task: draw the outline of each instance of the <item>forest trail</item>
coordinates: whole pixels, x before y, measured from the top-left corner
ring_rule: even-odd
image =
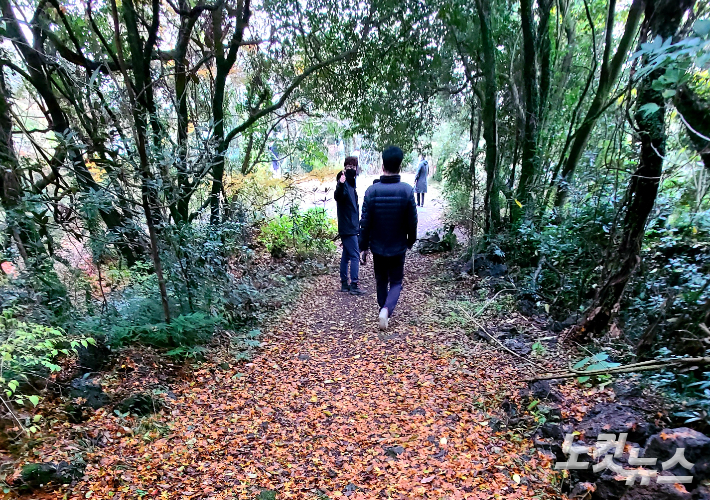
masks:
[[[492,430],[490,414],[519,382],[514,382],[520,375],[511,359],[483,344],[474,343],[438,325],[435,294],[446,293],[446,283],[437,278],[437,257],[408,253],[403,295],[386,335],[379,335],[371,263],[363,267],[362,282],[369,295],[356,297],[340,293],[337,273],[317,278],[285,315],[265,330],[264,344],[252,361],[223,370],[214,367],[196,372],[194,380],[172,388],[175,397],[157,418],[169,427],[160,439],[149,441],[138,433],[114,439],[112,443],[95,451],[96,462],[88,464],[85,479],[72,491],[77,498],[133,498],[144,495],[155,498],[273,498],[265,493],[258,497],[262,488],[276,491],[276,498],[319,499],[345,497],[354,499],[411,498],[528,498],[551,493],[546,478],[552,466],[538,459],[528,439]],[[438,218],[438,211],[432,207],[429,216],[422,212],[423,229]],[[469,349],[469,357],[459,357],[460,351]]]
[[[336,186],[335,180],[329,178],[323,181],[309,179],[298,184],[299,198],[304,201],[305,208],[317,207],[325,209],[331,218],[337,218],[337,207],[333,195],[333,191]],[[425,207],[418,212],[419,221],[418,228],[418,238],[423,237],[427,232],[441,227],[441,221],[443,217],[445,202],[441,184],[430,180],[428,187],[428,192],[425,196]],[[360,204],[367,189],[381,175],[362,173],[357,180],[357,188]],[[415,174],[411,172],[402,172],[401,180],[413,186]]]

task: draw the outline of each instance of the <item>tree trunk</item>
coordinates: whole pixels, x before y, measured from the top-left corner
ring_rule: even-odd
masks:
[[[639,84],[637,106],[635,117],[641,142],[639,167],[630,179],[626,196],[627,204],[623,227],[622,238],[614,257],[607,265],[604,273],[605,279],[588,311],[585,321],[575,332],[576,337],[585,334],[592,338],[604,331],[618,312],[625,289],[641,259],[640,254],[646,223],[654,205],[662,173],[663,159],[666,153],[665,102],[660,90],[653,90],[652,82],[662,76],[665,70],[661,68],[654,71],[645,77]],[[669,38],[675,34],[685,11],[691,7],[695,0],[650,0],[646,8],[649,28],[648,38],[652,39],[658,36]],[[641,109],[648,104],[658,105],[658,110],[653,113],[646,113]]]
[[[214,128],[215,158],[213,162],[212,175],[213,179],[210,196],[210,223],[215,225],[220,223],[220,196],[223,190],[223,182],[225,162],[225,154],[229,144],[225,139],[224,104],[226,81],[228,75],[236,60],[237,54],[243,40],[243,35],[251,16],[250,7],[250,0],[238,0],[236,10],[236,24],[233,35],[226,51],[223,42],[222,24],[224,11],[222,7],[212,10],[212,24],[213,42],[216,64],[215,88],[212,103],[213,124]]]
[[[472,259],[475,259],[476,241],[476,230],[477,194],[476,164],[478,159],[478,146],[481,138],[482,120],[477,114],[474,108],[476,102],[472,97],[471,110],[471,115],[469,129],[469,136],[472,143],[472,148],[469,167],[470,171],[472,199],[471,210],[470,241],[470,247]],[[474,121],[475,123],[475,133],[474,130]]]
[[[540,89],[538,117],[538,126],[541,127],[548,105],[552,74],[551,63],[551,43],[549,31],[549,23],[553,1],[551,0],[538,0],[539,8],[539,21],[537,38],[538,48],[538,55],[540,70]]]
[[[521,218],[523,210],[529,210],[528,204],[532,201],[532,185],[536,174],[539,170],[540,159],[537,148],[538,144],[538,126],[540,103],[540,92],[537,73],[536,49],[531,0],[521,0],[520,11],[523,36],[523,74],[525,94],[525,133],[522,148],[521,171],[516,200],[522,204],[522,208],[515,204],[511,216],[512,221],[516,221]]]
[[[92,194],[104,192],[103,188],[96,182],[87,167],[79,147],[73,135],[68,119],[55,94],[47,75],[52,72],[46,66],[42,56],[41,40],[35,40],[36,46],[32,46],[22,32],[11,5],[8,0],[0,0],[0,6],[6,25],[6,32],[25,62],[32,86],[36,89],[47,107],[50,129],[64,139],[59,148],[60,152],[57,156],[63,156],[64,152],[69,160],[79,187],[85,193]],[[113,206],[102,203],[98,209],[100,216],[116,240],[114,244],[130,265],[134,264],[144,253],[144,249],[141,236],[134,222],[124,214],[120,214]],[[59,165],[52,161],[53,175],[59,177]]]
[[[483,58],[482,69],[484,80],[484,97],[482,105],[483,137],[486,143],[485,169],[486,173],[486,187],[484,201],[485,223],[485,229],[487,233],[494,232],[500,225],[500,213],[498,167],[497,100],[495,49],[492,34],[490,5],[490,0],[476,0],[480,23]]]
[[[150,74],[150,59],[156,40],[159,11],[159,0],[152,0],[153,19],[147,40],[143,43],[138,30],[137,16],[132,0],[123,0],[122,4],[124,18],[126,22],[128,43],[130,48],[134,79],[135,97],[131,99],[132,111],[136,130],[137,144],[141,177],[141,198],[150,240],[151,255],[159,288],[165,321],[168,325],[171,321],[170,308],[159,249],[159,244],[156,225],[161,218],[157,217],[159,201],[151,168],[150,157],[148,153],[148,121],[146,117],[154,116],[152,98],[152,94],[148,88],[153,86]],[[154,142],[156,136],[160,133],[159,126],[152,125]],[[172,344],[172,338],[168,341]]]
[[[251,172],[251,161],[254,139],[254,132],[252,131],[249,136],[245,150],[241,168],[241,172],[244,176]]]
[[[216,153],[212,170],[212,175],[213,179],[211,188],[210,199],[210,224],[215,225],[220,223],[220,195],[222,191],[225,161],[225,154],[227,146],[224,142],[224,94],[227,74],[221,70],[218,64],[215,86],[215,92],[212,100],[213,112],[214,140],[216,144]]]
[[[192,31],[198,17],[196,13],[192,15],[181,14],[180,25],[175,52],[175,93],[177,101],[177,144],[178,148],[176,165],[177,173],[177,191],[175,195],[177,199],[173,201],[171,212],[176,223],[183,223],[189,220],[189,205],[191,196],[193,192],[193,187],[190,181],[187,162],[188,156],[188,129],[189,125],[188,106],[186,54]],[[188,11],[188,0],[179,0],[179,6],[182,11]]]
[[[584,119],[576,133],[561,174],[561,180],[552,179],[557,187],[557,195],[555,201],[555,207],[562,207],[568,196],[570,183],[577,165],[586,146],[596,122],[601,114],[611,91],[618,78],[634,38],[645,7],[646,0],[634,0],[630,8],[623,35],[613,59],[609,60],[613,38],[616,0],[610,0],[606,26],[605,44],[599,81],[596,93]]]

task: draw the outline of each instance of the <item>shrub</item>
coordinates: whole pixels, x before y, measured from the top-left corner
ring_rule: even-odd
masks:
[[[36,405],[40,399],[35,395],[24,395],[21,386],[25,383],[41,378],[46,378],[52,373],[60,372],[61,368],[57,363],[58,357],[76,354],[77,347],[95,343],[92,338],[82,337],[69,337],[62,329],[47,326],[18,318],[19,311],[15,308],[6,308],[0,316],[0,389],[4,391],[7,398],[11,398],[21,405],[26,399]]]
[[[116,324],[112,324],[108,332],[108,337],[115,346],[125,345],[131,343],[139,343],[159,347],[172,347],[176,346],[189,347],[207,341],[213,333],[215,328],[221,321],[220,317],[209,316],[201,312],[179,315],[172,319],[170,323],[160,322],[152,323],[139,321],[133,321],[126,319]]]
[[[522,275],[521,291],[538,296],[551,305],[551,311],[556,316],[564,316],[582,307],[593,291],[593,284],[598,283],[601,273],[601,263],[608,246],[610,228],[613,222],[614,213],[611,205],[596,206],[590,204],[557,224],[551,223],[541,227],[529,221],[515,227],[510,232],[501,242],[508,263],[520,267]],[[545,259],[537,280],[533,283],[533,277],[541,258]]]
[[[324,209],[318,208],[311,208],[302,213],[297,207],[293,207],[290,214],[278,216],[267,223],[262,229],[260,239],[274,258],[280,258],[286,256],[288,252],[292,252],[299,258],[309,258],[331,254],[336,248],[333,242],[337,231],[334,221],[328,217]]]

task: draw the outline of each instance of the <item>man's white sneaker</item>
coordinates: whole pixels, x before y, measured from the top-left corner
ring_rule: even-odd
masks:
[[[382,330],[386,330],[388,326],[389,317],[388,313],[388,309],[383,307],[380,312],[378,317],[379,321],[379,328]]]

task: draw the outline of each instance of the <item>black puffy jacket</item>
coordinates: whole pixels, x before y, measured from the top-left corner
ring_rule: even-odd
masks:
[[[355,186],[350,184],[348,180],[342,183],[336,181],[337,183],[334,195],[337,207],[338,225],[338,233],[342,236],[357,235],[359,226],[359,208],[357,192]]]
[[[360,223],[360,231],[359,246],[360,250],[371,250],[373,254],[388,256],[400,255],[406,252],[407,248],[411,248],[416,240],[418,217],[413,187],[408,184],[401,182],[399,175],[390,175],[381,177],[379,182],[368,187],[363,200],[362,213]]]

